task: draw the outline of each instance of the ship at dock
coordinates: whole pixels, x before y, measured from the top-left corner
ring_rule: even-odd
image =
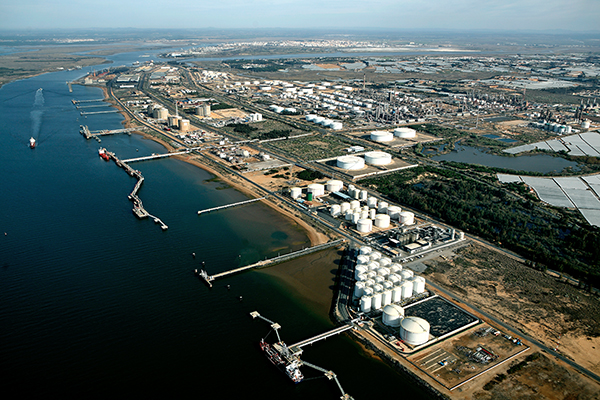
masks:
[[[304,377],[299,367],[299,360],[289,358],[286,354],[288,352],[285,343],[281,342],[271,345],[262,339],[260,343],[260,347],[272,364],[285,374],[295,383],[301,383]]]
[[[108,160],[110,159],[105,148],[100,148],[98,152],[100,157],[106,161],[110,161]]]

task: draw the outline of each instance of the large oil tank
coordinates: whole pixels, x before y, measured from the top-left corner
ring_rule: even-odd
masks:
[[[387,213],[387,210],[389,205],[387,202],[381,201],[378,206],[378,212],[383,214]]]
[[[301,197],[302,193],[302,189],[297,187],[292,187],[290,190],[291,196],[293,199],[297,199],[297,198]]]
[[[394,129],[394,134],[396,137],[403,138],[412,138],[416,137],[416,130],[406,127],[402,127]]]
[[[337,204],[333,205],[331,207],[330,213],[332,217],[338,217],[341,213],[341,206]]]
[[[359,157],[355,156],[341,156],[337,158],[336,164],[338,168],[349,170],[359,170],[365,167],[365,162],[364,158]]]
[[[354,210],[360,210],[360,202],[357,200],[352,200],[350,203],[350,208]]]
[[[326,187],[327,191],[332,192],[336,192],[342,190],[343,186],[343,182],[339,180],[329,180],[328,182],[327,180]]]
[[[414,345],[418,345],[426,343],[429,339],[430,325],[427,321],[423,319],[418,317],[411,316],[405,318],[401,320],[400,325],[400,338],[409,344]]]
[[[308,193],[312,193],[314,197],[324,195],[325,189],[324,185],[316,183],[314,183],[308,185]]]
[[[383,131],[372,131],[370,135],[371,140],[378,142],[388,142],[393,140],[394,138],[393,134],[391,132]]]
[[[371,208],[373,208],[377,207],[377,198],[373,197],[368,197],[367,202],[367,206]]]
[[[382,322],[386,325],[392,327],[396,327],[400,326],[401,321],[404,316],[404,310],[401,306],[394,304],[390,304],[383,307]]]
[[[413,225],[414,223],[414,213],[406,211],[400,213],[400,223],[404,225]]]
[[[368,233],[372,231],[372,221],[369,219],[359,219],[357,223],[357,230],[362,233]]]
[[[388,153],[380,151],[371,151],[364,154],[365,162],[370,165],[380,166],[383,165],[389,165],[392,161],[392,156]]]
[[[389,215],[391,219],[395,220],[399,220],[401,211],[401,208],[397,206],[389,206],[387,210],[387,214]]]
[[[350,203],[348,202],[344,202],[340,204],[341,208],[341,212],[344,213],[351,208]],[[363,253],[361,251],[361,254],[365,254]]]
[[[360,193],[360,197],[359,195],[360,200],[365,201],[366,201],[368,196],[368,192],[365,190],[361,190]]]
[[[376,227],[383,228],[388,228],[390,225],[390,216],[386,214],[377,214],[375,218],[374,224]]]

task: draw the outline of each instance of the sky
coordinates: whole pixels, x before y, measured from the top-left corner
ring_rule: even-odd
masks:
[[[329,28],[358,28],[480,30],[568,30],[580,32],[600,32],[600,0],[360,0],[182,0],[0,0],[0,29],[97,28]]]

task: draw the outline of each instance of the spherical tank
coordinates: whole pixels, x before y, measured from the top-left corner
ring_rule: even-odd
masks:
[[[372,296],[364,295],[362,295],[360,303],[362,312],[370,312],[372,307]]]
[[[394,137],[392,133],[391,132],[383,131],[372,131],[370,135],[371,140],[378,142],[387,142],[392,141]]]
[[[410,316],[412,317],[407,317],[401,320],[400,325],[400,336],[403,340],[409,344],[414,345],[419,345],[427,342],[429,339],[430,324],[425,320],[421,318]]]
[[[394,134],[396,137],[403,138],[412,138],[416,137],[416,130],[406,127],[402,127],[394,129]]]
[[[389,304],[383,308],[382,321],[386,326],[396,327],[400,326],[401,321],[404,316],[404,310],[401,306],[393,304]]]
[[[357,230],[362,233],[367,233],[372,231],[372,221],[369,219],[364,218],[366,219],[360,219],[357,223]]]
[[[349,170],[357,170],[361,169],[365,167],[365,161],[363,158],[355,156],[342,156],[337,158],[337,167],[342,169]]]
[[[385,214],[378,214],[377,216],[376,214],[374,225],[380,228],[388,228],[390,225],[390,219],[389,215]]]
[[[406,211],[400,213],[400,223],[406,225],[410,225],[414,224],[414,213]]]
[[[372,151],[364,154],[366,164],[378,166],[381,165],[386,165],[390,164],[392,160],[392,156],[388,153],[383,152],[379,151]]]
[[[299,198],[300,197],[302,193],[302,189],[297,187],[294,187],[290,189],[291,197],[295,199]]]

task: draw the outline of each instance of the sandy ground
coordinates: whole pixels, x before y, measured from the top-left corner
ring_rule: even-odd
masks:
[[[277,204],[269,200],[262,202],[267,205],[287,218],[292,222],[298,225],[305,230],[312,246],[328,242],[329,237],[314,227],[292,211]],[[257,195],[247,182],[236,176],[223,174],[210,167],[196,158],[185,156],[176,156],[180,159],[207,171],[235,189],[251,197],[257,197]],[[146,138],[157,142],[164,146],[169,151],[175,150],[171,145],[155,137],[141,131],[137,133]],[[126,112],[120,112],[124,117],[123,125],[126,127],[133,127],[132,119]],[[105,98],[109,96],[106,88],[102,88]]]

